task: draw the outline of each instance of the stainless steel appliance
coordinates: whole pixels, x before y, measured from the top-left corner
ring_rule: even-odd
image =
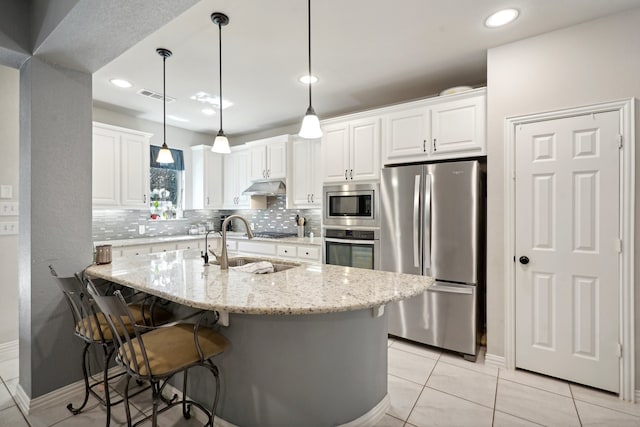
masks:
[[[379,207],[380,188],[378,183],[371,183],[369,184],[350,184],[327,186],[323,187],[323,224],[326,226],[335,226],[344,227],[361,226],[373,228],[378,228],[380,223],[378,205]]]
[[[324,263],[329,264],[361,268],[370,269],[379,269],[380,257],[380,250],[379,229],[357,229],[335,228],[324,228]]]
[[[476,359],[478,330],[481,326],[479,304],[483,296],[484,266],[484,209],[481,168],[478,160],[390,167],[382,169],[381,200],[381,270],[432,276],[437,280],[425,293],[389,306],[389,334],[463,353],[466,358]]]

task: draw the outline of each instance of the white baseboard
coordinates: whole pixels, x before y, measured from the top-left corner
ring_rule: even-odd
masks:
[[[0,362],[2,362],[13,359],[17,359],[19,355],[18,350],[19,352],[19,346],[17,338],[16,340],[10,341],[4,343],[0,343]]]
[[[506,367],[505,359],[503,356],[499,356],[492,354],[487,353],[486,355],[485,353],[485,365],[492,366],[498,368],[505,369]]]
[[[16,389],[16,400],[21,410],[27,415],[46,407],[65,405],[69,403],[73,396],[84,391],[84,378],[80,380],[33,399],[29,398],[19,383]],[[109,368],[109,376],[115,375],[123,371],[120,366]]]

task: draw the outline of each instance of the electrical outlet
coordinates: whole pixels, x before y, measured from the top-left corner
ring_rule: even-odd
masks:
[[[18,216],[19,214],[19,206],[17,202],[2,202],[4,203],[0,203],[0,216]]]
[[[15,222],[0,222],[0,235],[17,235],[18,233],[18,223],[17,221]]]
[[[139,227],[139,233],[140,235],[144,235],[146,231],[145,228],[146,228],[144,224],[140,224]]]

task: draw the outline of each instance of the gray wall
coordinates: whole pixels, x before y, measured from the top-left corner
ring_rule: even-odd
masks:
[[[0,184],[13,186],[13,199],[0,199],[0,202],[18,202],[19,189],[18,185],[19,139],[19,71],[14,69],[0,66],[0,129]],[[0,236],[0,290],[0,339],[0,344],[18,340],[18,234],[11,236]],[[18,216],[1,216],[0,221],[18,221]]]
[[[488,309],[488,353],[500,356],[504,355],[504,260],[513,255],[504,252],[504,188],[504,122],[506,117],[566,108],[640,96],[640,8],[630,11],[489,50],[488,55],[488,291],[487,299]],[[635,298],[636,302],[636,348],[640,349],[640,267],[640,230],[638,226],[640,217],[640,170],[636,170]],[[640,353],[636,350],[636,366],[640,366]],[[640,370],[636,370],[636,388],[640,381]],[[640,129],[636,129],[636,147],[640,136]],[[636,148],[636,165],[640,157],[640,149]]]

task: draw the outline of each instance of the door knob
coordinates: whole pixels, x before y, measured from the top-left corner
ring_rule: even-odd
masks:
[[[522,256],[519,258],[519,262],[524,265],[528,264],[529,262],[529,258],[526,256]]]

